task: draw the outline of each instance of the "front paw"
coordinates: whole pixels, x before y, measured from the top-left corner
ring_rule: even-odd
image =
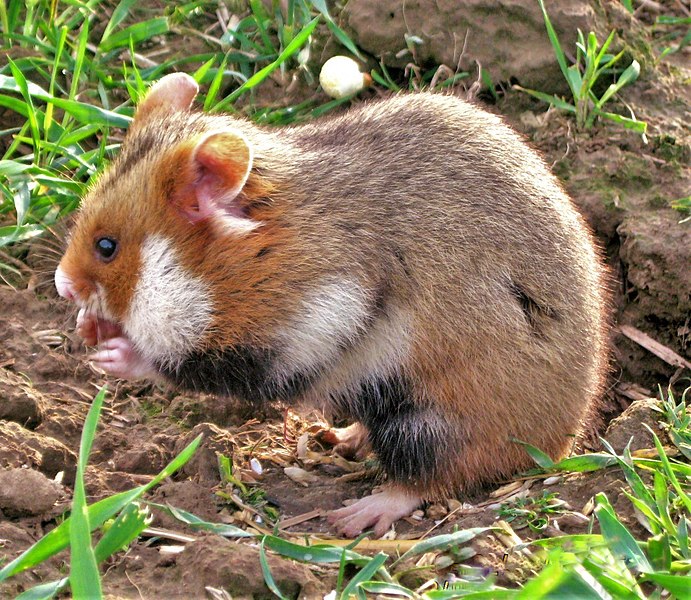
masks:
[[[335,428],[323,429],[316,433],[316,439],[321,443],[334,447],[334,451],[345,458],[359,461],[364,460],[371,451],[371,447],[368,440],[368,432],[364,425],[358,422],[344,428]]]
[[[127,379],[137,379],[144,378],[153,379],[157,378],[158,374],[154,366],[135,349],[132,343],[127,337],[121,336],[107,339],[99,344],[98,351],[88,357],[94,366],[115,377]]]
[[[111,338],[115,338],[123,335],[122,328],[117,324],[97,316],[92,312],[88,312],[83,308],[78,311],[76,326],[76,332],[83,340],[86,346],[93,346]]]

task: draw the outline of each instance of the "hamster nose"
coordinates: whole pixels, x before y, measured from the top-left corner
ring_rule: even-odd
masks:
[[[62,269],[59,265],[55,272],[55,286],[60,296],[73,302],[75,301],[76,297],[73,282]]]

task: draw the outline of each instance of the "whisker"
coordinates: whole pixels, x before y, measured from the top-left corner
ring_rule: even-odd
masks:
[[[104,336],[101,327],[101,320],[104,319],[104,312],[102,308],[102,302],[100,297],[97,293],[94,297],[94,313],[96,316],[96,334],[97,342],[100,346],[100,342],[104,341]]]
[[[7,263],[11,265],[24,272],[30,273],[31,269],[26,263],[19,259],[4,251],[0,250],[0,261]]]

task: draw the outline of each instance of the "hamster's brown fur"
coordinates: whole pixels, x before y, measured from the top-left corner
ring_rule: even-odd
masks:
[[[426,501],[502,479],[531,466],[531,458],[513,439],[529,442],[556,459],[566,454],[601,389],[606,362],[603,269],[587,226],[540,157],[498,118],[452,96],[422,93],[357,105],[344,114],[293,127],[264,128],[235,117],[207,115],[187,110],[187,102],[166,101],[179,92],[157,91],[144,101],[117,159],[87,195],[60,270],[72,281],[73,297],[120,325],[131,339],[139,334],[128,323],[143,272],[143,244],[152,237],[169,241],[179,270],[202,284],[211,307],[202,335],[174,361],[159,361],[138,338],[133,345],[160,374],[180,385],[258,401],[276,398],[313,403],[362,423],[390,481],[400,490]],[[94,242],[102,235],[118,241],[117,257],[106,263],[93,252]],[[215,179],[203,198],[211,197],[212,213],[195,217],[204,201],[197,187],[210,170]],[[242,190],[229,201],[222,192],[235,186]],[[228,131],[209,145],[203,136]]]

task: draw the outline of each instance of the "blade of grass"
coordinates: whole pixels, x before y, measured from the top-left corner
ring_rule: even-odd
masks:
[[[220,89],[224,73],[227,63],[227,58],[225,55],[209,87],[203,106],[204,111],[208,111],[216,101],[216,97]]]
[[[17,225],[22,226],[31,201],[31,195],[27,181],[18,181],[14,187],[13,200],[15,208]]]
[[[82,432],[75,482],[69,530],[70,546],[70,583],[72,595],[77,598],[102,598],[102,592],[98,567],[91,543],[91,531],[84,482],[84,475],[95,435],[98,421],[106,392],[105,386],[99,392],[94,399],[86,418]]]
[[[543,0],[538,0],[539,5],[542,12],[549,39],[561,70],[567,82],[571,83],[569,78],[567,61],[556,32],[552,25],[546,10]],[[579,91],[579,89],[571,89],[575,99]]]
[[[452,585],[447,588],[439,590],[433,590],[425,593],[423,597],[426,600],[456,600],[459,598],[470,600],[501,600],[518,598],[519,590],[509,590],[497,588],[491,590],[476,592],[467,592],[461,588],[461,592]]]
[[[676,527],[673,522],[669,511],[670,503],[670,497],[666,477],[659,471],[654,472],[654,480],[653,487],[655,495],[655,502],[660,519],[667,533],[672,535],[676,535]]]
[[[373,594],[406,598],[416,600],[421,597],[411,590],[401,585],[385,582],[368,581],[360,583],[360,587],[366,592]]]
[[[85,60],[87,46],[89,33],[89,25],[88,21],[84,21],[77,42],[75,50],[75,60],[72,73],[72,78],[69,95],[69,98],[72,102],[76,98],[79,90],[80,80]]]
[[[583,563],[583,567],[596,578],[599,583],[611,594],[611,598],[618,600],[645,600],[645,597],[638,586],[633,581],[625,566],[619,561],[610,555],[605,566],[599,561],[592,560],[589,556],[584,557]],[[616,564],[617,572],[611,572],[608,570]]]
[[[5,94],[0,94],[0,106],[3,106],[22,116],[27,120],[29,116],[29,110],[26,102],[23,102],[19,99],[4,95]],[[8,156],[13,155],[13,151],[5,154]]]
[[[102,45],[109,38],[113,31],[120,23],[126,19],[130,11],[131,7],[135,4],[137,0],[122,0],[120,2],[113,12],[104,30],[100,43]]]
[[[479,534],[491,529],[491,527],[480,527],[461,530],[453,533],[436,536],[422,541],[416,544],[395,561],[392,565],[392,567],[412,556],[434,551],[441,551],[464,544],[473,539]]]
[[[40,140],[40,130],[36,113],[30,92],[30,87],[23,74],[18,68],[12,59],[8,55],[7,59],[16,84],[17,89],[23,97],[27,105],[27,115],[33,141],[34,151],[38,153],[37,147]],[[40,162],[38,154],[37,153],[36,162]]]
[[[63,579],[42,584],[33,587],[16,596],[15,600],[48,600],[54,597],[67,586],[69,582],[69,578],[63,578]]]
[[[341,554],[341,555],[335,589],[337,598],[342,598],[342,593],[343,585],[345,578],[345,571],[347,564],[345,550]]]
[[[587,454],[569,457],[565,458],[554,464],[553,469],[559,471],[586,472],[593,471],[608,467],[617,463],[616,458],[604,453],[591,453]]]
[[[337,107],[350,101],[351,97],[342,97],[344,98],[335,99],[325,103],[319,106],[312,110],[310,114],[312,118],[316,118],[323,115]]]
[[[572,104],[557,96],[534,90],[528,89],[518,85],[514,85],[513,88],[527,93],[536,98],[567,112],[576,113],[576,107]]]
[[[264,537],[260,544],[259,553],[260,559],[260,563],[265,583],[272,593],[282,600],[287,600],[286,598],[278,587],[271,573],[266,554],[264,542]]]
[[[635,81],[638,77],[640,73],[640,64],[634,59],[631,64],[619,77],[615,83],[610,85],[595,105],[599,108],[623,87]]]
[[[677,493],[679,499],[684,506],[687,514],[691,514],[691,499],[685,492],[680,484],[678,479],[673,469],[662,445],[658,437],[647,424],[643,424],[651,432],[665,474]]]
[[[368,581],[381,569],[388,558],[386,554],[380,552],[370,559],[366,565],[351,579],[343,591],[341,597],[342,598],[346,599],[357,593],[359,586],[364,582]]]
[[[641,514],[645,522],[643,525],[651,534],[657,534],[664,530],[664,525],[657,512],[639,498],[631,494],[625,490],[621,492],[630,500],[633,505]]]
[[[345,551],[346,558],[348,562],[357,566],[364,566],[370,559],[351,550],[339,547],[324,545],[316,545],[306,546],[292,543],[274,536],[265,536],[264,542],[268,548],[285,557],[304,562],[308,562],[320,564],[340,563],[342,555]]]
[[[668,591],[676,597],[680,599],[684,598],[688,598],[691,590],[691,576],[685,575],[676,575],[664,573],[650,573],[643,576],[643,581],[653,582],[659,585]]]
[[[515,597],[521,600],[534,600],[567,598],[611,600],[611,596],[601,589],[601,586],[593,587],[593,577],[586,573],[587,578],[583,577],[584,569],[577,572],[573,569],[565,570],[558,560],[549,564],[537,576],[529,580]]]
[[[54,97],[56,79],[57,75],[60,71],[61,60],[67,38],[68,30],[62,26],[59,31],[59,36],[56,48],[52,71],[48,89],[48,93]],[[43,125],[44,131],[47,137],[52,122],[53,108],[53,104],[49,102],[46,107],[45,116]]]
[[[612,30],[608,37],[602,45],[598,52],[594,57],[594,65],[599,68],[602,64],[601,70],[609,67],[617,61],[622,54],[622,53],[607,60],[606,57],[606,53],[613,40],[617,30]],[[593,46],[592,53],[594,54],[596,46]],[[594,33],[590,34],[595,37]]]
[[[639,475],[633,467],[633,461],[630,454],[629,445],[624,449],[624,458],[618,456],[612,446],[604,438],[599,438],[605,448],[616,460],[619,466],[622,470],[628,483],[636,497],[640,498],[653,512],[657,513],[657,507],[653,496]]]
[[[330,14],[325,0],[310,0],[311,4],[321,13],[325,20],[329,29],[340,43],[361,60],[365,60],[354,43],[349,37],[334,21]]]
[[[250,0],[249,4],[252,11],[253,20],[260,34],[264,46],[262,50],[265,52],[277,52],[272,42],[266,26],[265,24],[270,22],[271,20],[262,3],[261,0]]]
[[[11,30],[10,27],[6,3],[6,0],[0,0],[0,25],[5,35],[2,43],[2,47],[7,48],[11,48],[11,42],[7,35]]]
[[[689,547],[689,522],[687,518],[682,516],[679,521],[677,528],[676,538],[683,557],[688,560],[691,559],[691,550]]]
[[[0,227],[0,248],[15,243],[28,240],[38,236],[42,234],[44,228],[38,225],[24,225],[20,226],[10,226]],[[0,581],[2,580],[0,576]]]
[[[621,558],[628,568],[632,568],[639,572],[650,573],[653,569],[646,557],[631,534],[617,517],[611,505],[603,493],[599,493],[595,497],[596,501],[595,514],[599,522],[603,537],[607,540],[610,549],[615,556]]]
[[[57,107],[69,113],[82,123],[89,125],[95,124],[127,128],[132,120],[131,117],[74,100],[68,100],[52,96],[35,83],[25,81],[28,96],[41,100],[54,103]],[[21,93],[22,88],[20,83],[16,78],[0,75],[0,89]],[[32,119],[30,113],[27,118]],[[26,102],[32,106],[31,101]]]
[[[95,547],[94,554],[97,562],[100,563],[115,553],[125,548],[140,535],[143,530],[151,523],[152,517],[147,507],[143,507],[137,502],[132,502],[125,507],[106,531]]]
[[[106,53],[114,49],[122,47],[128,47],[131,38],[136,44],[158,35],[164,35],[170,31],[170,23],[168,17],[157,17],[152,19],[134,24],[110,36],[99,44],[99,52]]]
[[[660,572],[662,571],[669,572],[671,568],[672,558],[672,554],[669,535],[665,533],[654,536],[648,539],[646,544],[647,548],[647,555],[655,572]]]
[[[169,505],[164,505],[150,502],[146,502],[149,506],[153,506],[169,514],[174,518],[194,529],[208,531],[226,537],[255,537],[255,534],[229,524],[212,522],[206,521],[195,515],[189,512]]]

